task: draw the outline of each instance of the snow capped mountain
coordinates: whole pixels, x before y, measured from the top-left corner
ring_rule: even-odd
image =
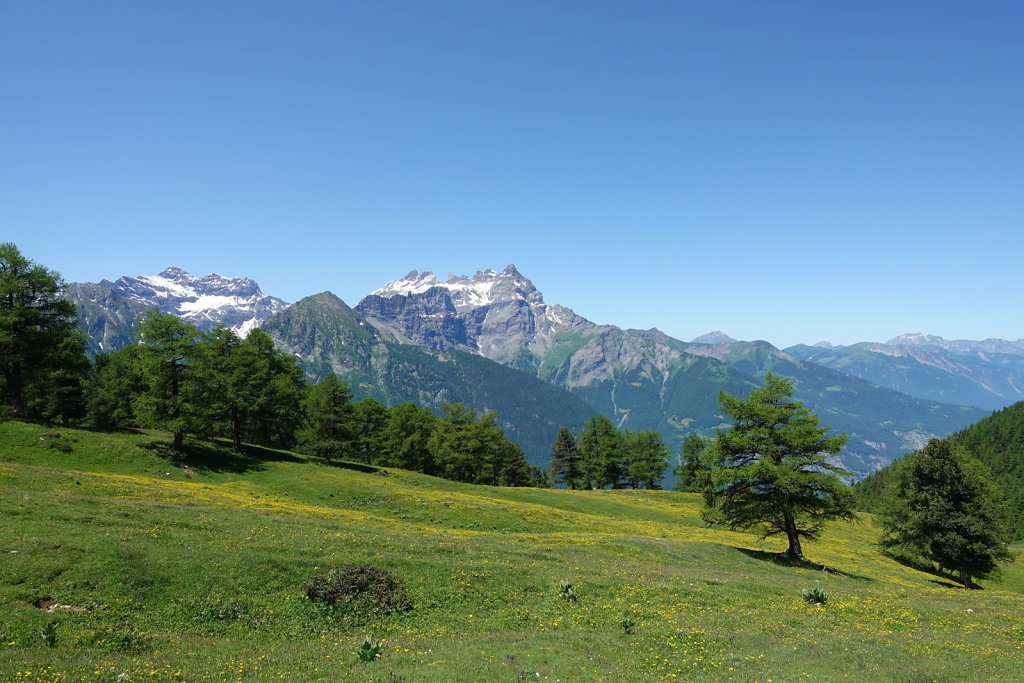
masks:
[[[135,320],[149,308],[156,307],[165,313],[173,314],[207,331],[221,324],[244,336],[272,315],[287,308],[288,304],[280,299],[263,294],[256,282],[248,278],[230,278],[211,273],[202,277],[196,277],[179,268],[172,266],[156,275],[124,276],[113,282],[105,279],[99,283],[72,283],[66,297],[78,305],[80,324],[90,337],[90,353],[110,352],[129,344],[133,338]]]
[[[179,268],[172,266],[156,275],[125,276],[112,283],[104,281],[99,284],[109,286],[112,290],[129,301],[144,303],[147,307],[158,306],[162,312],[173,314],[203,329],[211,329],[220,324],[243,336],[271,315],[284,309],[289,305],[280,299],[263,294],[256,282],[248,278],[227,278],[214,273],[201,277],[196,277]]]
[[[519,273],[511,263],[500,273],[493,270],[479,271],[471,278],[467,276],[451,274],[442,282],[431,272],[418,273],[415,269],[401,279],[390,282],[374,291],[371,295],[389,298],[425,293],[436,286],[447,290],[457,310],[464,311],[496,303],[519,300],[538,305],[543,304],[543,297],[530,281]]]
[[[565,307],[545,305],[541,292],[510,263],[501,273],[493,270],[478,271],[473,277],[452,274],[442,282],[433,273],[413,271],[401,279],[389,282],[363,299],[355,309],[379,327],[389,330],[401,338],[435,349],[453,349],[476,353],[505,364],[512,364],[525,348],[534,352],[556,333],[592,324]]]

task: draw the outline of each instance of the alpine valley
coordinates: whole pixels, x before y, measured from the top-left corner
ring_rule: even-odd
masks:
[[[435,408],[446,402],[465,403],[478,411],[497,410],[500,424],[523,446],[531,463],[545,466],[559,425],[578,431],[594,413],[606,414],[621,428],[660,431],[673,453],[689,431],[708,435],[725,424],[717,403],[718,391],[744,395],[770,372],[794,378],[796,397],[821,416],[822,423],[850,436],[840,461],[859,479],[936,436],[945,436],[987,416],[991,410],[1019,399],[1015,387],[1024,387],[1024,354],[951,345],[961,370],[950,372],[950,363],[934,363],[921,369],[868,371],[844,358],[842,348],[802,347],[780,350],[765,341],[739,342],[717,332],[686,343],[656,330],[632,330],[589,321],[563,306],[547,304],[533,283],[510,265],[501,272],[491,270],[439,280],[434,274],[414,272],[387,283],[351,307],[327,291],[290,304],[263,294],[253,280],[209,275],[199,278],[172,267],[157,275],[71,285],[68,297],[79,305],[80,324],[90,337],[90,353],[110,352],[131,342],[135,318],[153,305],[208,330],[220,324],[243,333],[258,325],[285,351],[296,356],[312,381],[332,371],[348,383],[356,398],[372,397],[392,405],[409,401]],[[983,383],[969,380],[983,364],[987,374]],[[936,354],[944,347],[929,344],[917,355]],[[881,361],[906,355],[880,353]],[[855,349],[857,359],[873,351]]]

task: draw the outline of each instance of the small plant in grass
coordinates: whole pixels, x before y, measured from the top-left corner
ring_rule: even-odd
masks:
[[[828,599],[828,595],[821,587],[804,588],[801,593],[804,600],[809,603],[815,605],[823,605],[827,603]]]
[[[413,606],[402,580],[387,570],[369,565],[361,564],[344,564],[330,569],[313,577],[304,587],[306,596],[312,601],[336,608],[346,608],[354,611],[387,614],[412,610]]]
[[[638,624],[638,623],[632,614],[628,612],[624,612],[622,620],[620,621],[620,625],[626,635],[633,635]]]
[[[40,631],[40,635],[44,643],[49,647],[55,647],[57,643],[57,628],[61,622],[57,620],[47,622]]]
[[[571,602],[578,602],[578,595],[574,586],[568,580],[561,580],[558,587],[560,599]]]
[[[356,653],[360,661],[367,662],[373,661],[382,656],[383,644],[381,640],[376,639],[369,635],[363,636],[363,638]]]

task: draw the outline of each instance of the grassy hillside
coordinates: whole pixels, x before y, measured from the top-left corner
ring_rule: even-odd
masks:
[[[0,431],[0,681],[202,681],[206,680],[377,681],[811,680],[961,680],[1016,679],[1024,663],[1024,565],[1012,565],[983,591],[967,592],[895,563],[876,552],[873,523],[835,525],[821,542],[806,545],[807,556],[843,574],[782,565],[773,560],[776,543],[701,525],[696,495],[627,490],[578,492],[465,486],[403,471],[314,464],[290,453],[253,448],[239,458],[217,444],[195,444],[185,464],[164,457],[166,438],[156,433],[118,435],[62,430],[6,421]],[[306,600],[301,587],[321,567],[344,562],[369,562],[404,577],[416,609],[387,617],[333,617]],[[354,652],[364,633],[385,639],[383,656],[373,663],[358,662]],[[802,588],[822,587],[831,597],[824,607],[801,600]],[[573,582],[579,602],[558,599],[559,580]],[[39,630],[57,619],[56,644],[46,646]],[[636,622],[627,635],[623,620]]]

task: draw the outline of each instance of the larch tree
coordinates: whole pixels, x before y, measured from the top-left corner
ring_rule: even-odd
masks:
[[[708,441],[695,432],[692,432],[685,437],[681,449],[679,462],[674,471],[676,478],[675,490],[689,492],[697,492],[702,490],[701,474],[706,470],[703,460],[703,455],[708,447]]]
[[[735,423],[731,429],[718,431],[707,460],[711,465],[704,491],[707,512],[711,518],[723,521],[732,528],[760,530],[763,536],[784,535],[788,541],[785,556],[805,562],[801,540],[817,538],[828,520],[855,519],[853,496],[839,478],[849,472],[830,462],[828,456],[838,454],[845,444],[846,434],[828,436],[829,428],[821,426],[817,416],[792,397],[792,380],[768,373],[763,387],[754,390],[746,400],[722,392],[718,395],[721,408]]]
[[[588,488],[620,488],[625,474],[625,451],[622,434],[617,430],[610,419],[602,415],[598,415],[589,419],[577,440],[578,447],[583,457],[581,464],[582,479]]]
[[[140,319],[137,330],[137,339],[141,347],[137,360],[144,387],[135,404],[137,417],[142,425],[168,430],[173,434],[172,450],[182,451],[185,434],[196,428],[198,417],[202,414],[200,384],[195,362],[200,334],[194,326],[172,315],[162,313],[156,308],[152,308]]]
[[[553,480],[558,483],[563,483],[570,489],[578,488],[581,475],[581,467],[582,455],[578,448],[576,438],[570,429],[564,426],[559,428],[555,441],[552,446],[550,466]]]
[[[0,396],[15,417],[41,417],[62,419],[65,415],[70,393],[77,388],[88,367],[84,339],[77,331],[77,313],[75,305],[63,298],[64,284],[59,274],[25,258],[13,243],[1,243],[0,248]]]
[[[965,449],[946,440],[932,439],[923,450],[907,455],[894,488],[880,516],[884,530],[881,544],[889,548],[900,548],[945,568],[957,571],[965,588],[974,588],[974,578],[984,578],[997,568],[998,563],[1012,559],[1007,546],[1007,515],[1002,495],[982,463],[974,459]]]

